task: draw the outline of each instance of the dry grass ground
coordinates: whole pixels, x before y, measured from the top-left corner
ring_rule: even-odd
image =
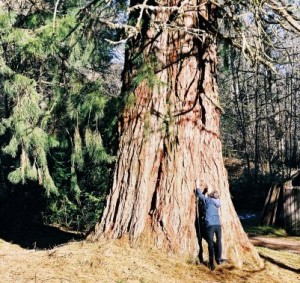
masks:
[[[239,270],[228,264],[219,267],[213,272],[208,271],[207,266],[190,264],[188,259],[184,259],[164,254],[157,250],[149,248],[133,248],[123,241],[89,243],[84,241],[70,243],[48,250],[28,250],[0,239],[0,283],[16,282],[20,283],[39,282],[54,283],[81,282],[92,283],[96,282],[111,283],[157,283],[165,282],[169,283],[204,282],[283,282],[300,282],[299,265],[299,254],[286,251],[278,251],[259,247],[258,249],[265,261],[265,267],[260,270]]]

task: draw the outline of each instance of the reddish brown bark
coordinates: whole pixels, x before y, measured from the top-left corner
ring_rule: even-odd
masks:
[[[220,191],[222,204],[221,213],[223,232],[224,257],[227,257],[240,267],[245,262],[254,266],[260,265],[261,261],[242,228],[231,201],[228,186],[227,175],[223,162],[219,129],[220,111],[215,73],[217,58],[215,36],[205,27],[213,18],[213,8],[200,4],[201,10],[189,9],[176,23],[183,27],[182,31],[171,31],[166,29],[158,31],[148,28],[142,41],[134,42],[131,46],[143,46],[142,54],[146,63],[151,53],[156,60],[155,71],[157,82],[153,87],[148,86],[150,78],[146,78],[133,91],[135,105],[126,107],[120,127],[121,134],[117,165],[114,177],[114,183],[102,218],[91,235],[90,239],[97,239],[101,237],[116,238],[128,235],[131,240],[146,240],[161,248],[178,253],[196,256],[198,252],[198,245],[195,227],[195,179],[202,180],[211,187]],[[128,67],[126,77],[129,86],[134,76],[138,70],[129,57],[141,50],[132,49],[127,58],[132,65],[132,69]],[[202,28],[205,33],[200,40],[184,31],[184,27]],[[171,14],[167,12],[158,12],[151,15],[158,21],[165,23]]]

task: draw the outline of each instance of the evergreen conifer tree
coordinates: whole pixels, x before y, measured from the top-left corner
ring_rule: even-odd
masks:
[[[100,17],[110,18],[118,9],[118,5],[111,9],[99,0],[85,7],[86,1],[24,1],[19,7],[18,2],[9,1],[5,4],[1,3],[0,18],[0,90],[3,103],[0,108],[1,160],[1,170],[4,182],[7,174],[10,182],[14,184],[25,184],[32,181],[45,188],[45,194],[48,198],[47,218],[52,221],[64,222],[68,225],[86,226],[87,220],[77,220],[90,217],[86,209],[101,210],[109,174],[114,152],[103,145],[102,121],[107,103],[112,97],[103,94],[103,81],[113,55],[112,48],[106,39],[111,39],[116,35],[108,30],[96,19]]]

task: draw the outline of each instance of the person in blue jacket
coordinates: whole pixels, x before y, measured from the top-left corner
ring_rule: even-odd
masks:
[[[219,209],[221,205],[218,192],[214,189],[211,193],[207,194],[209,188],[205,187],[202,193],[197,185],[196,192],[197,197],[203,202],[205,212],[206,234],[207,238],[209,257],[209,266],[210,270],[215,270],[214,259],[215,255],[217,264],[223,264],[226,260],[222,258],[222,244],[221,239],[222,235],[221,230],[221,226],[219,214]],[[216,235],[216,245],[214,242],[214,235]]]

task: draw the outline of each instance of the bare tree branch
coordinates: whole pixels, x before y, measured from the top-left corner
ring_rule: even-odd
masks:
[[[294,16],[287,11],[286,7],[285,7],[281,5],[276,1],[274,0],[270,0],[265,4],[267,5],[277,14],[283,18],[287,23],[291,25],[296,33],[300,35],[300,24],[297,22],[300,20],[296,20]]]
[[[55,24],[56,26],[55,22],[56,18],[57,10],[60,0],[57,0],[55,4],[54,10],[53,21],[53,33],[55,30]]]

